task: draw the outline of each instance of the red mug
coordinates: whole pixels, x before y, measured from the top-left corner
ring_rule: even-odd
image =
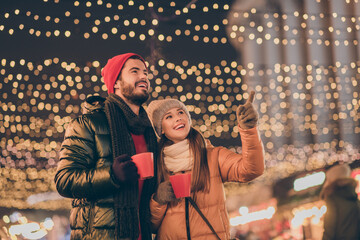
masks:
[[[137,166],[139,175],[140,175],[140,179],[142,180],[146,179],[151,178],[154,176],[154,166],[153,153],[151,152],[146,152],[138,154],[131,156],[132,160],[135,164]]]
[[[191,189],[191,173],[183,173],[185,174],[180,174],[172,175],[169,177],[173,190],[175,194],[176,198],[187,197],[191,196],[190,195]]]

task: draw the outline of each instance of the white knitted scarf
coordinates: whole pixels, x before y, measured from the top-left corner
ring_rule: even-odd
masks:
[[[191,153],[190,155],[190,151],[188,139],[186,139],[182,141],[171,145],[164,148],[164,159],[165,165],[168,170],[172,172],[187,171],[192,169],[193,167],[193,157]]]

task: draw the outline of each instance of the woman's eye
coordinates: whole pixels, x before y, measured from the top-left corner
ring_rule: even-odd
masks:
[[[171,118],[170,114],[169,116],[166,116],[165,119],[170,119]]]

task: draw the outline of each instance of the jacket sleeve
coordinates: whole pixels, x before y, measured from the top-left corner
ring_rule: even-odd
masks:
[[[223,182],[247,182],[252,180],[261,175],[264,171],[264,150],[263,145],[256,127],[246,130],[239,128],[240,134],[242,142],[242,154],[238,154],[231,151],[225,148],[221,148],[218,154],[218,158],[221,175]]]
[[[97,159],[98,158],[96,150],[97,148],[95,141],[94,133],[91,127],[91,123],[87,117],[84,115],[73,120],[68,126],[65,133],[65,137],[60,150],[60,159],[55,177],[56,188],[60,195],[71,198],[97,198],[100,196],[104,197],[114,191],[118,187],[111,177],[110,170],[110,166],[96,167]]]
[[[337,239],[336,238],[336,229],[337,213],[336,215],[337,208],[335,204],[330,197],[326,201],[327,210],[324,216],[324,230],[322,239],[325,240]]]
[[[151,221],[152,232],[156,233],[161,224],[166,212],[167,208],[167,204],[162,205],[156,202],[152,197],[150,201]]]

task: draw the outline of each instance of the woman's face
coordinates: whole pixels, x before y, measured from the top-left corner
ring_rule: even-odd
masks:
[[[175,143],[179,142],[185,139],[188,135],[190,130],[190,126],[188,117],[186,113],[180,108],[172,108],[165,114],[162,120],[162,133],[163,135],[164,133],[167,138]]]

